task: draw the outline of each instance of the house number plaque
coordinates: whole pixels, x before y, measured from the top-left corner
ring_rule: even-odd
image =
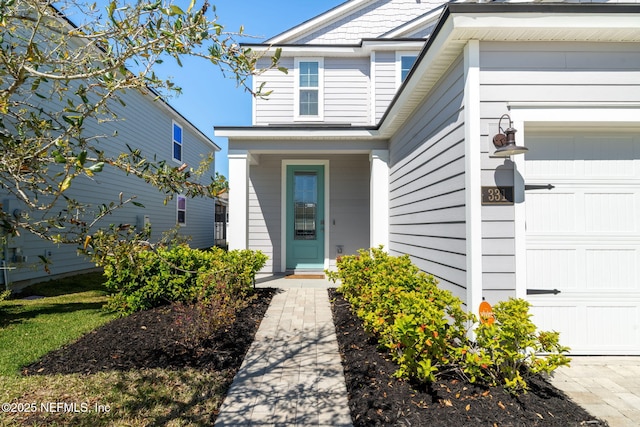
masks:
[[[486,186],[482,186],[482,205],[512,205],[514,202],[514,188],[511,186],[498,186],[494,187]]]

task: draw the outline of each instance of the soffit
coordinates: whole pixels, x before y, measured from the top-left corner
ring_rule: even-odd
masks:
[[[410,117],[419,105],[456,60],[463,52],[464,47],[469,40],[500,42],[623,42],[640,42],[640,6],[625,7],[626,13],[610,13],[623,10],[615,5],[604,6],[598,5],[597,10],[586,5],[542,5],[530,4],[524,5],[506,4],[450,4],[445,11],[441,20],[422,52],[417,63],[380,123],[380,135],[390,139]]]

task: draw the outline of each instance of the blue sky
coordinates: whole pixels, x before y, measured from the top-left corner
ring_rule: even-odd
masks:
[[[225,138],[214,138],[213,133],[213,125],[226,126],[240,126],[251,125],[251,95],[236,87],[235,81],[223,77],[216,67],[201,60],[194,59],[183,62],[183,67],[173,66],[169,69],[163,65],[162,73],[172,77],[178,86],[182,86],[183,94],[167,100],[171,105],[223,149],[216,157],[216,170],[228,178],[227,142]],[[216,6],[219,23],[224,26],[226,31],[237,32],[240,26],[244,26],[244,33],[255,37],[238,39],[242,42],[261,42],[345,2],[344,0],[211,0],[211,4]]]

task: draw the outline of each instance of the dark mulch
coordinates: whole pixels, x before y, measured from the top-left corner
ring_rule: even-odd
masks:
[[[232,326],[221,331],[197,345],[185,345],[184,331],[178,326],[185,315],[185,311],[174,306],[167,306],[136,313],[110,322],[82,337],[77,341],[58,350],[51,352],[35,363],[24,368],[23,375],[36,374],[77,373],[90,374],[102,371],[120,371],[145,368],[175,368],[192,367],[205,370],[226,371],[232,377],[240,366],[275,291],[274,289],[257,289],[257,296],[248,307],[239,312],[235,322]]]
[[[582,425],[601,426],[608,425],[595,419],[542,379],[532,380],[530,393],[516,397],[507,394],[501,388],[476,386],[454,379],[447,379],[427,387],[421,387],[393,377],[396,367],[377,347],[375,341],[365,334],[360,320],[353,316],[349,306],[335,290],[330,290],[339,346],[342,355],[349,400],[354,427],[365,426],[574,426]],[[86,335],[74,343],[50,353],[37,362],[24,368],[23,374],[92,373],[103,371],[149,368],[171,368],[194,367],[205,370],[227,371],[231,382],[245,355],[275,291],[271,289],[259,289],[257,298],[250,307],[240,312],[235,323],[197,346],[184,346],[184,333],[177,326],[179,317],[185,313],[172,307],[162,307],[115,320]]]
[[[418,386],[393,377],[396,367],[377,346],[376,342],[363,331],[361,321],[351,313],[350,306],[335,290],[329,290],[340,351],[342,356],[352,418],[355,427],[364,426],[559,426],[607,426],[606,422],[597,420],[570,400],[560,391],[540,377],[530,381],[530,392],[516,397],[508,394],[498,387],[484,387],[470,384],[454,378],[443,380],[429,386]]]

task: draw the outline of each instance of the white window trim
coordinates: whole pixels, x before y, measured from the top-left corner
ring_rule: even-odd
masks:
[[[174,162],[182,164],[183,163],[184,155],[184,128],[180,124],[173,120],[172,119],[171,134],[171,157]],[[174,143],[176,142],[174,139],[174,130],[175,126],[179,127],[181,131],[182,141],[180,141],[181,151],[181,155],[182,159],[179,159],[175,158],[174,153]]]
[[[405,57],[412,56],[417,58],[420,52],[412,51],[397,51],[396,54],[396,89],[399,89],[403,82],[401,77],[402,71],[402,58]]]
[[[320,57],[300,57],[294,59],[294,67],[293,76],[295,84],[294,87],[294,121],[307,122],[316,122],[324,120],[324,59]],[[318,62],[318,115],[314,116],[300,115],[300,81],[299,66],[300,62]]]
[[[187,199],[185,196],[181,195],[177,195],[176,200],[176,224],[181,227],[183,227],[187,225]],[[180,199],[184,199],[185,206],[184,211],[184,222],[182,223],[179,222],[179,214],[180,210],[179,207],[179,203]]]

